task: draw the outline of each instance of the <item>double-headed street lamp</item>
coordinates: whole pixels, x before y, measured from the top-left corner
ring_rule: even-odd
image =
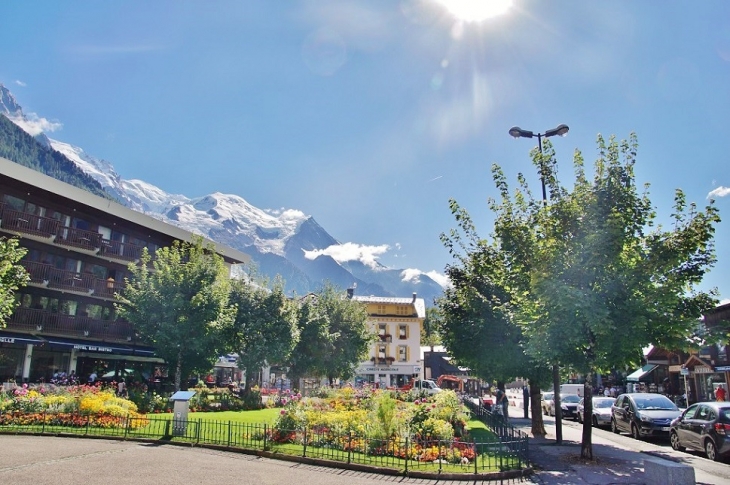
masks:
[[[554,128],[546,131],[543,133],[533,133],[532,131],[524,130],[518,127],[513,127],[509,130],[509,134],[515,138],[529,138],[538,137],[538,145],[541,157],[540,175],[542,187],[542,197],[544,204],[547,201],[544,168],[542,162],[542,137],[546,138],[554,136],[566,136],[569,130],[568,126],[564,124],[561,124]]]
[[[544,164],[542,158],[542,137],[546,138],[554,136],[566,136],[569,130],[569,126],[561,124],[554,128],[541,133],[533,133],[532,131],[524,130],[518,127],[513,127],[509,130],[509,134],[515,138],[530,138],[537,137],[540,156],[540,176],[542,188],[542,196],[543,204],[547,206],[547,200]],[[559,367],[557,364],[553,366],[553,380],[555,411],[556,443],[562,443],[562,416],[560,398],[560,382]],[[527,409],[525,406],[525,417],[527,417]]]

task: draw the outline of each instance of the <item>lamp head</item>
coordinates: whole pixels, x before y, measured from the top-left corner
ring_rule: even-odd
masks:
[[[545,132],[545,137],[558,136],[566,136],[569,130],[569,127],[565,124],[561,124],[556,127],[552,129]]]
[[[515,127],[510,128],[509,133],[512,137],[517,138],[523,137],[527,138],[531,138],[534,136],[533,132],[521,129],[521,128],[515,126]]]

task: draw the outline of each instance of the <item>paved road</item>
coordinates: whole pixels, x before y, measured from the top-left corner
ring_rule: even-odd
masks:
[[[381,483],[444,485],[444,481],[404,478],[300,464],[252,456],[239,453],[196,448],[101,439],[48,437],[21,435],[0,435],[0,483],[18,485],[75,485],[81,483],[91,485],[113,483],[117,485],[167,484],[185,484],[287,485],[296,484],[337,485],[369,485]],[[460,483],[478,484],[482,482],[469,481]],[[502,481],[503,485],[520,481]]]

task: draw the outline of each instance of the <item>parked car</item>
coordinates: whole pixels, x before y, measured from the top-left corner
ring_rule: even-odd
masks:
[[[645,437],[669,437],[670,427],[672,421],[681,415],[681,411],[672,401],[662,394],[650,393],[630,393],[618,395],[612,408],[611,428],[614,433],[626,432],[631,434],[636,440]]]
[[[541,404],[542,410],[544,415],[549,415],[549,411],[551,403],[554,393],[552,392],[543,392],[542,395],[541,400]]]
[[[576,394],[564,394],[560,393],[560,398],[562,414],[562,418],[568,418],[577,419],[577,407],[581,398]],[[549,416],[555,416],[555,402],[554,397],[550,399]]]
[[[611,409],[615,399],[610,397],[594,396],[592,399],[592,413],[591,422],[594,427],[606,426],[610,426],[611,422]],[[582,398],[579,403],[577,409],[577,419],[581,424],[585,418],[585,413],[584,404],[585,398]]]
[[[692,405],[683,412],[681,416],[673,421],[670,430],[670,442],[674,450],[683,451],[687,449],[702,451],[711,460],[715,461],[722,457],[726,458],[730,457],[730,402],[701,402]]]

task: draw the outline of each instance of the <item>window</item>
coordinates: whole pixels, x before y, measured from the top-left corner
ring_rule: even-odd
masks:
[[[376,314],[381,315],[385,315],[386,313],[386,306],[384,305],[377,305]]]
[[[407,316],[411,315],[410,307],[408,306],[404,306],[400,305],[396,307],[396,314],[400,316]]]
[[[377,354],[378,359],[385,360],[385,359],[387,355],[387,346],[385,345],[378,345],[378,356]]]
[[[387,333],[387,324],[383,323],[379,323],[381,324],[378,324],[378,335],[382,337],[384,337]]]
[[[399,339],[403,340],[408,338],[408,325],[402,324],[398,326],[398,335]]]
[[[19,211],[23,211],[26,202],[22,199],[7,194],[3,196],[3,200],[11,209]]]
[[[404,345],[400,345],[402,346],[398,346],[398,361],[401,362],[407,362],[408,360],[408,347]]]

